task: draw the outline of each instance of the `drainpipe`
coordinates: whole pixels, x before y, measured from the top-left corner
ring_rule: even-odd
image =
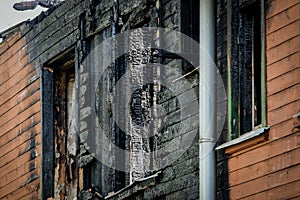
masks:
[[[199,119],[200,123],[199,132],[199,198],[202,200],[216,200],[216,161],[214,148],[216,141],[216,90],[216,78],[215,55],[216,50],[215,47],[215,30],[216,26],[215,19],[215,0],[200,0],[200,43],[201,47],[200,54],[200,70],[199,91]]]

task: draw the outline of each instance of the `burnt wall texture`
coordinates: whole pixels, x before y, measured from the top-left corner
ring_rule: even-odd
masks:
[[[131,29],[145,27],[160,27],[183,32],[197,40],[198,31],[194,24],[198,22],[191,19],[197,18],[196,1],[174,0],[84,0],[67,0],[60,5],[41,14],[33,20],[25,22],[2,33],[3,40],[0,46],[0,199],[74,199],[123,199],[199,199],[199,182],[198,111],[188,106],[184,108],[180,105],[178,98],[194,93],[194,97],[189,99],[186,105],[198,104],[199,78],[198,72],[180,57],[161,51],[148,48],[149,42],[143,32],[131,32],[127,41],[131,49],[128,53],[116,59],[116,52],[121,50],[121,46],[106,46],[98,51],[115,62],[110,63],[104,72],[91,61],[88,65],[84,64],[85,60],[101,42],[117,34]],[[267,123],[270,127],[268,141],[228,156],[225,149],[216,151],[217,199],[278,199],[299,198],[300,164],[299,139],[299,118],[293,116],[299,112],[299,79],[299,1],[269,0],[265,2],[266,56]],[[238,34],[234,28],[238,23],[234,9],[243,1],[227,0],[216,0],[216,63],[227,89],[228,68],[235,64],[238,53]],[[188,149],[178,157],[167,144],[178,146],[189,134],[196,135]],[[169,47],[176,45],[176,49],[185,49],[180,43],[176,43],[178,38],[168,38],[164,45]],[[217,145],[225,143],[228,139],[227,120]],[[156,154],[148,153],[161,149],[166,154],[158,159]],[[108,163],[104,164],[95,158],[108,158]],[[172,90],[163,86],[162,81],[170,83]],[[118,150],[116,146],[125,151],[130,152],[129,156]],[[119,166],[131,169],[127,171],[118,170]],[[125,76],[125,84],[116,85]],[[115,113],[126,113],[126,109],[131,110],[127,115],[119,115]],[[161,67],[153,68],[151,64],[160,64]],[[151,78],[152,84],[142,83]],[[170,163],[161,168],[157,168],[163,163]],[[183,109],[189,112],[182,117]],[[116,121],[124,125],[120,128]],[[98,60],[101,65],[108,64]],[[132,76],[126,79],[125,74]],[[175,157],[175,162],[169,162]]]
[[[228,83],[228,79],[227,75],[228,71],[228,50],[230,46],[229,44],[231,40],[228,28],[229,19],[228,12],[228,1],[224,0],[218,0],[216,7],[216,49],[216,65],[218,68],[224,84],[226,91],[226,95],[227,93]],[[229,193],[228,170],[228,158],[226,154],[224,149],[216,151],[216,159],[217,167],[216,165],[217,181],[216,180],[217,187],[217,199],[224,200],[229,198]],[[226,118],[223,129],[216,145],[217,146],[227,141],[228,138],[227,117]]]
[[[144,42],[137,39],[140,35],[132,35],[130,40],[133,50],[109,66],[103,76],[99,77],[99,81],[93,79],[90,73],[97,69],[87,69],[82,66],[84,60],[96,45],[115,34],[134,28],[145,27],[162,27],[177,31],[181,30],[181,11],[182,1],[177,0],[161,1],[114,1],[110,0],[96,1],[66,1],[61,5],[43,13],[31,21],[19,25],[13,32],[17,32],[15,36],[8,35],[1,44],[1,61],[2,65],[1,82],[1,113],[1,140],[1,160],[1,199],[16,199],[20,197],[36,199],[46,199],[52,197],[57,199],[72,198],[78,193],[80,199],[93,199],[100,195],[115,199],[172,199],[176,198],[187,199],[198,199],[198,147],[196,138],[188,150],[176,161],[162,169],[157,169],[152,158],[146,157],[150,151],[164,147],[175,138],[179,141],[185,134],[198,131],[198,124],[192,122],[199,118],[196,110],[180,122],[181,109],[176,99],[177,95],[184,95],[189,90],[198,91],[198,76],[196,72],[187,76],[188,84],[180,80],[175,82],[176,94],[157,84],[140,85],[149,76],[159,82],[160,76],[171,82],[182,75],[181,71],[175,70],[182,67],[182,59],[174,58],[154,57],[152,49],[144,50],[136,48]],[[135,78],[129,81],[124,90],[125,95],[128,87],[139,88],[134,94],[130,105],[132,110],[131,117],[123,119],[127,124],[125,131],[117,127],[113,120],[111,104],[118,102],[118,111],[122,111],[126,102],[112,98],[117,82],[127,71]],[[96,127],[100,126],[104,132],[97,133],[93,145],[97,147],[94,153],[89,152],[88,138],[91,131],[84,124],[85,119]],[[119,147],[131,152],[132,158],[124,158],[112,148],[103,149],[102,143],[104,134]],[[110,168],[120,160],[125,163],[132,163],[131,171],[127,173]],[[144,127],[160,130],[151,138],[141,138],[139,130]],[[167,68],[155,69],[148,68],[141,74],[139,66],[151,63],[165,64]],[[111,157],[111,166],[104,165],[92,157],[97,154]],[[91,86],[98,89],[96,95],[88,99],[83,98],[86,86]],[[158,115],[152,108],[158,104],[166,110],[167,115]],[[88,105],[92,104],[96,115],[89,115]],[[158,124],[145,123],[154,117],[160,120]],[[73,118],[77,111],[83,118],[78,121]],[[72,130],[73,123],[80,123],[79,130]],[[129,126],[132,122],[139,124],[138,129]],[[78,80],[79,85],[75,87],[74,79]],[[74,131],[81,133],[74,138]],[[175,131],[181,128],[180,134]],[[197,97],[191,100],[197,102]],[[171,157],[173,152],[167,152]],[[127,188],[115,193],[126,186]],[[165,159],[170,159],[166,154]],[[114,58],[114,54],[108,56]],[[139,180],[146,177],[144,181]]]
[[[181,76],[182,59],[178,58],[155,57],[152,49],[148,48],[150,39],[142,32],[130,32],[128,43],[130,50],[126,56],[118,59],[104,71],[101,77],[87,80],[83,78],[101,70],[92,67],[83,67],[79,70],[82,90],[84,94],[89,93],[84,88],[96,87],[96,116],[90,115],[83,120],[82,138],[86,138],[85,134],[96,132],[95,141],[90,142],[83,140],[80,148],[85,157],[81,160],[83,171],[92,175],[86,182],[85,191],[90,185],[94,185],[102,195],[110,199],[155,199],[170,199],[179,198],[198,199],[198,147],[196,138],[188,150],[176,161],[166,166],[162,169],[157,168],[158,162],[167,162],[175,156],[165,147],[173,140],[177,142],[187,134],[192,132],[197,136],[198,124],[191,122],[198,121],[197,110],[192,112],[181,121],[180,115],[181,109],[176,98],[188,94],[189,89],[198,92],[198,77],[197,72],[187,76],[188,84],[180,79],[172,85],[174,93],[158,83],[161,78],[170,83]],[[121,33],[131,28],[146,27],[155,27],[159,26],[173,30],[181,31],[181,1],[164,1],[160,2],[152,1],[143,2],[139,5],[132,1],[131,11],[126,3],[121,0],[111,15],[115,18],[108,26],[101,29],[94,28],[98,33],[90,40],[86,40],[88,51],[107,38],[117,33]],[[115,167],[123,163],[130,163],[130,171],[125,173],[111,168],[91,158],[87,151],[90,146],[96,146],[96,157],[110,157],[108,166]],[[165,148],[164,160],[155,159],[155,155],[149,155],[149,152]],[[126,72],[132,79],[126,79],[126,84],[116,88],[116,84]],[[88,100],[84,99],[79,105],[82,111],[90,109]],[[130,152],[130,158],[123,154],[116,149],[115,145]],[[151,67],[148,63],[160,63],[166,66],[156,69]],[[130,110],[130,116],[120,115],[122,119],[118,119],[118,112],[125,113],[125,108]],[[91,126],[86,124],[95,118],[98,120],[94,123],[95,131],[91,131]],[[164,108],[164,113],[155,113],[155,105]],[[121,128],[114,123],[115,119],[121,122],[125,126]],[[128,102],[123,98],[129,94],[132,99]],[[83,198],[90,198],[86,192],[81,193]],[[150,79],[155,82],[151,84],[142,85]],[[157,124],[150,123],[152,118],[157,119]],[[167,40],[167,46],[173,45],[171,40]],[[105,145],[105,140],[109,140],[112,144]],[[114,58],[114,52],[107,57]],[[108,47],[104,47],[101,51],[105,52]],[[138,181],[143,178],[147,179],[143,181]],[[191,101],[197,101],[197,97]]]

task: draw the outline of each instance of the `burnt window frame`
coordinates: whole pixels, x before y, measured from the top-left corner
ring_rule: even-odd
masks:
[[[57,139],[55,127],[56,122],[57,118],[56,113],[55,106],[58,100],[55,96],[55,84],[59,81],[57,77],[63,73],[66,77],[64,85],[68,87],[69,82],[71,78],[75,79],[75,51],[72,47],[64,51],[60,54],[51,59],[44,63],[41,69],[41,83],[42,91],[41,89],[42,107],[42,125],[41,166],[41,199],[45,200],[49,198],[54,198],[56,192],[55,189],[55,179],[56,157],[56,151],[57,149],[54,144]],[[67,107],[64,111],[64,119],[68,121],[68,110]],[[66,126],[64,130],[68,133],[67,121],[66,122]],[[67,96],[67,88],[63,91]],[[66,102],[67,104],[67,99],[62,100]],[[65,145],[67,146],[67,141],[65,141]],[[78,173],[77,171],[74,173]],[[76,171],[76,165],[75,168]]]
[[[239,33],[239,30],[235,30],[236,32],[231,34],[236,36],[236,45],[231,48],[238,48],[238,55],[230,55],[232,59],[232,63],[236,61],[238,69],[233,67],[237,67],[228,65],[228,137],[228,141],[234,140],[244,135],[252,133],[254,134],[256,130],[259,132],[265,132],[259,129],[266,129],[266,104],[265,61],[265,23],[264,0],[240,0],[237,6],[232,8],[234,13],[239,17],[239,25],[233,28],[240,29],[244,28],[241,22],[243,20],[253,20],[254,24],[258,22],[259,26],[252,26],[251,38],[254,36],[251,43],[251,71],[252,69],[251,76],[253,76],[253,70],[259,75],[251,79],[251,122],[246,122],[251,124],[251,128],[245,128],[241,119],[244,112],[244,107],[242,100],[244,94],[243,93],[240,80],[242,74],[240,74],[244,64],[247,64],[245,60],[242,60],[243,56],[241,56],[248,47],[245,48],[245,35]],[[258,100],[257,112],[259,123],[254,124],[254,107],[255,93]],[[259,81],[258,87],[255,88],[257,92],[254,89],[254,83]],[[259,27],[259,32],[254,29]],[[253,41],[257,39],[261,41]],[[240,79],[237,81],[233,79]],[[248,119],[244,119],[245,122]],[[233,24],[232,20],[230,23]]]
[[[54,196],[54,155],[54,147],[53,143],[54,139],[54,128],[53,123],[54,125],[53,94],[53,89],[54,79],[52,71],[44,68],[42,70],[42,79],[41,83],[42,89],[41,93],[42,99],[42,142],[41,149],[42,147],[41,174],[41,200],[45,200]]]

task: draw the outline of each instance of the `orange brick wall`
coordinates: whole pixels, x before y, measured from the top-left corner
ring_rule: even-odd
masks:
[[[14,200],[19,199],[39,199],[39,187],[41,143],[41,115],[40,92],[40,79],[38,77],[37,72],[29,62],[29,56],[27,52],[25,39],[20,37],[17,32],[9,37],[0,44],[0,199],[10,199]]]
[[[229,173],[230,199],[290,199],[300,199],[300,130],[295,128],[293,115],[300,111],[300,76],[299,53],[299,0],[273,0],[267,2],[266,11],[266,67],[267,101],[267,123],[270,127],[269,140],[257,147],[249,151],[231,156],[228,162],[229,168]]]

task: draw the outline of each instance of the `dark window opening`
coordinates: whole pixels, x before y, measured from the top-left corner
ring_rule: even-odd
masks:
[[[240,96],[240,134],[248,132],[252,130],[257,126],[261,124],[261,67],[261,32],[260,9],[260,5],[258,0],[256,2],[242,9],[240,20],[240,25],[239,29],[240,35],[239,39],[240,57],[240,68],[239,72]]]
[[[182,0],[181,3],[181,20],[182,18],[181,25],[181,32],[186,35],[190,37],[197,42],[199,42],[199,30],[200,26],[199,25],[200,16],[199,11],[200,3],[199,5],[200,0]],[[185,42],[183,43],[182,44],[182,49],[184,53],[193,54],[194,54],[200,50],[196,49],[193,49],[192,46],[194,45]],[[196,66],[193,66],[192,64],[185,61],[182,61],[183,65],[183,73],[185,74],[190,72],[194,70]]]
[[[263,1],[257,0],[248,0],[244,1],[238,1],[232,8],[232,17],[230,26],[232,37],[231,44],[231,54],[229,58],[231,59],[230,74],[229,73],[231,83],[230,88],[231,92],[231,96],[229,100],[229,109],[231,114],[229,117],[229,130],[230,134],[229,139],[234,139],[242,135],[265,125],[265,85],[264,78],[265,74],[264,69],[264,56],[263,58],[264,46],[264,26]]]
[[[42,199],[55,198],[64,198],[67,196],[72,198],[76,197],[77,191],[78,172],[76,164],[77,142],[77,133],[76,135],[74,120],[75,98],[74,94],[75,90],[74,85],[75,81],[74,62],[74,55],[71,48],[71,50],[59,56],[45,64],[43,71],[42,91],[43,115],[42,164]]]

